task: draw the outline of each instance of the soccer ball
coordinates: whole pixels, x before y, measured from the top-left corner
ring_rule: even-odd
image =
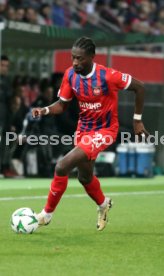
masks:
[[[11,220],[11,226],[12,228],[16,233],[31,234],[38,228],[38,222],[36,214],[31,208],[24,207],[24,208],[17,209],[12,215]]]

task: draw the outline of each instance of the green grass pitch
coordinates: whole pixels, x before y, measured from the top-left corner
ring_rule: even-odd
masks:
[[[10,218],[13,211],[18,208],[23,207],[30,207],[38,213],[44,205],[49,187],[50,179],[0,179],[0,276],[40,276],[44,275],[53,276],[125,276],[164,276],[164,176],[148,179],[137,179],[105,178],[101,179],[102,187],[106,194],[110,194],[114,202],[114,205],[110,213],[110,221],[105,230],[97,233],[96,226],[97,215],[96,210],[96,206],[90,198],[86,196],[84,191],[76,179],[70,179],[68,188],[58,207],[57,208],[50,226],[40,228],[34,233],[30,235],[17,234],[12,231],[10,225]]]

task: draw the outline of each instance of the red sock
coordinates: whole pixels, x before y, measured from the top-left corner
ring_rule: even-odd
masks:
[[[87,193],[97,204],[97,205],[101,205],[104,202],[105,198],[105,197],[101,189],[99,180],[98,179],[96,176],[93,176],[92,180],[89,184],[85,185],[83,185]]]
[[[59,176],[55,175],[53,180],[52,181],[46,205],[44,209],[47,213],[53,212],[54,211],[62,196],[66,189],[68,181],[68,176]]]

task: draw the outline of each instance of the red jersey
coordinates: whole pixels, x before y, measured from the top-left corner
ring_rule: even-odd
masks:
[[[111,68],[107,68],[101,65],[94,63],[92,70],[87,76],[83,76],[79,74],[75,73],[73,67],[68,68],[65,73],[63,79],[59,92],[59,97],[64,101],[70,101],[75,96],[77,99],[79,104],[80,112],[77,130],[81,132],[87,132],[92,130],[96,131],[103,128],[107,129],[113,127],[118,129],[118,90],[128,88],[131,82],[132,77],[128,74],[122,73]]]

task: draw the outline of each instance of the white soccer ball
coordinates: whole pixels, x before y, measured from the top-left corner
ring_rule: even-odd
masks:
[[[11,226],[12,228],[16,233],[31,234],[38,228],[38,222],[36,213],[30,208],[25,207],[23,208],[18,209],[12,214],[11,221]]]

